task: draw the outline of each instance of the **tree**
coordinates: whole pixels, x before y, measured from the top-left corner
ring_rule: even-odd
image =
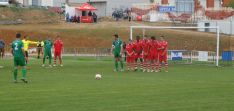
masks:
[[[150,3],[154,3],[156,1],[154,0],[150,0]]]
[[[234,8],[234,1],[232,0],[231,1],[228,6]]]

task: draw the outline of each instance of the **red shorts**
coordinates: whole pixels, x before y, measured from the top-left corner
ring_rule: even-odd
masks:
[[[149,56],[150,60],[158,60],[158,53],[156,52],[151,52]]]
[[[150,60],[150,55],[148,53],[147,55],[143,55],[143,59],[146,60]]]
[[[143,53],[139,54],[135,54],[134,58],[136,59],[141,58],[143,58]]]
[[[61,52],[55,51],[54,53],[54,57],[61,57]]]
[[[131,63],[135,61],[133,60],[136,59],[132,56],[128,56],[126,57],[127,63]]]
[[[160,54],[159,58],[159,61],[162,62],[167,62],[167,54],[162,56]]]

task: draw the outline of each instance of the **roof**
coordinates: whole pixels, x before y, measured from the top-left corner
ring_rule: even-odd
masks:
[[[85,3],[81,6],[76,8],[76,9],[84,11],[85,10],[98,10],[96,8],[92,6],[88,3]]]
[[[66,5],[73,7],[78,7],[83,6],[81,5],[85,3],[69,3]]]

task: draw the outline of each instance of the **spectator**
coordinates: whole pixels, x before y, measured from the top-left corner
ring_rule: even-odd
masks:
[[[78,14],[77,19],[77,23],[80,23],[80,16]]]
[[[132,18],[131,16],[131,12],[128,8],[127,13],[127,14],[129,22],[131,22]]]
[[[97,23],[97,16],[95,12],[93,12],[93,17],[94,23]]]
[[[73,22],[77,22],[77,16],[75,14],[73,21]]]
[[[90,10],[88,13],[88,16],[92,16],[92,12]]]
[[[69,19],[69,13],[66,13],[66,22],[67,22],[71,21]]]
[[[132,17],[130,16],[128,16],[129,23],[130,22],[132,21]]]
[[[0,58],[3,58],[4,57],[5,47],[5,43],[1,38],[0,41]]]
[[[117,12],[115,16],[116,16],[116,21],[119,21],[120,17],[120,14]]]
[[[72,16],[71,15],[70,22],[73,22],[74,16]]]

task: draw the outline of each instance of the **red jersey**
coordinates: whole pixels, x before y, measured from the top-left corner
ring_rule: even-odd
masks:
[[[168,42],[166,41],[160,41],[159,44],[159,49],[160,47],[159,53],[161,54],[165,52],[166,51],[167,51],[168,46]]]
[[[148,53],[149,49],[150,44],[149,46],[150,42],[150,41],[146,39],[147,40],[142,40],[142,46],[143,52]]]
[[[61,52],[63,46],[63,42],[60,40],[56,40],[54,43],[54,47],[55,51]]]
[[[134,51],[133,49],[133,44],[130,43],[130,44],[128,44],[126,45],[126,50],[128,54],[133,54]],[[129,55],[128,55],[129,56]],[[131,56],[131,55],[130,56]]]
[[[158,41],[154,40],[150,40],[149,45],[151,54],[152,52],[155,53],[156,53],[159,46],[159,45]]]
[[[133,48],[135,51],[135,52],[139,54],[142,50],[142,42],[140,41],[135,41],[133,44]]]

